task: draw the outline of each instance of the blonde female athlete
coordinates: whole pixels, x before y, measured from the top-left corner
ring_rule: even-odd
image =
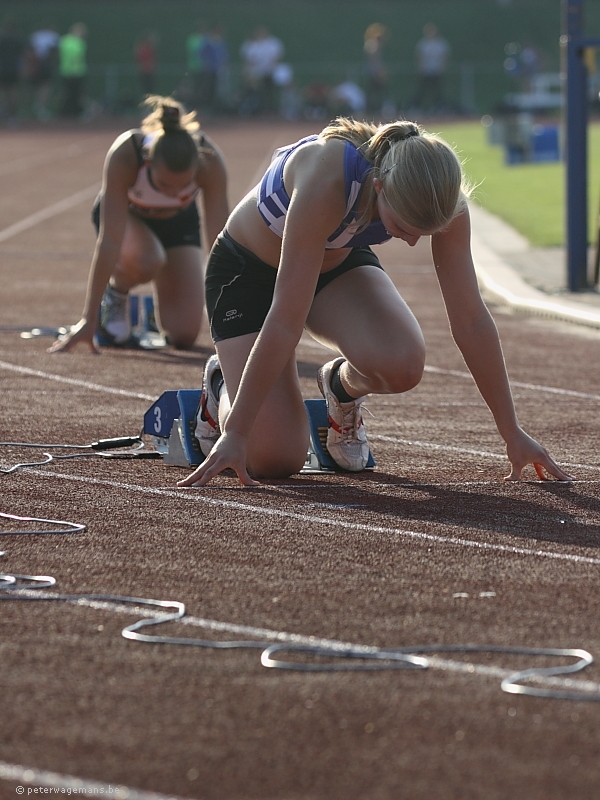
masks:
[[[506,444],[512,469],[508,479],[517,480],[526,465],[533,464],[540,478],[570,479],[541,446],[521,429],[516,417],[497,330],[479,292],[470,251],[470,225],[460,164],[452,148],[411,121],[377,126],[340,118],[320,132],[278,151],[260,184],[237,205],[212,250],[207,270],[207,303],[217,354],[208,361],[203,382],[206,400],[198,416],[197,435],[207,460],[178,485],[201,487],[224,469],[233,468],[244,485],[256,484],[255,478],[283,477],[299,471],[304,464],[309,437],[307,419],[300,391],[294,353],[304,328],[319,341],[341,353],[319,371],[319,385],[326,400],[330,424],[327,445],[331,455],[345,470],[363,470],[370,450],[359,407],[368,393],[402,393],[416,386],[422,377],[426,349],[419,324],[368,246],[395,237],[413,247],[421,236],[431,236],[433,260],[455,339]]]
[[[94,337],[97,329],[105,341],[114,345],[127,344],[131,333],[128,292],[137,285],[153,280],[157,298],[158,322],[170,344],[178,348],[190,348],[194,343],[200,330],[204,297],[200,225],[196,196],[201,193],[207,250],[226,223],[228,213],[226,173],[223,158],[212,141],[200,131],[194,114],[185,114],[181,105],[171,98],[151,96],[144,102],[154,109],[142,122],[141,130],[130,130],[120,135],[110,147],[105,162],[102,188],[92,214],[98,237],[89,277],[87,295],[81,320],[50,348],[50,352],[67,351],[82,342],[97,352]]]

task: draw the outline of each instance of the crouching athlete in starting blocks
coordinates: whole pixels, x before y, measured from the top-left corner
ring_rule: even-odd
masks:
[[[50,347],[49,352],[67,351],[82,342],[96,353],[96,334],[103,345],[129,346],[132,332],[129,293],[135,286],[152,281],[156,292],[158,316],[156,321],[170,344],[181,349],[192,348],[200,329],[204,299],[204,286],[199,215],[195,197],[200,196],[204,213],[204,229],[208,251],[228,218],[226,171],[223,158],[214,143],[200,131],[194,112],[186,114],[182,105],[173,99],[155,95],[147,98],[145,104],[154,110],[143,120],[141,130],[130,130],[117,137],[106,155],[102,188],[92,211],[92,218],[98,237],[89,275],[87,295],[81,320]]]
[[[218,354],[207,362],[196,434],[207,459],[179,486],[203,486],[224,469],[233,468],[244,485],[255,485],[258,478],[282,478],[300,471],[305,461],[310,434],[295,363],[295,349],[305,328],[316,339],[341,354],[320,369],[318,383],[326,401],[329,421],[327,448],[339,467],[358,472],[366,466],[369,448],[360,406],[368,393],[403,393],[419,384],[425,365],[425,345],[420,326],[368,245],[381,243],[395,236],[413,247],[421,236],[431,236],[433,259],[454,337],[505,442],[512,468],[508,479],[517,480],[526,465],[533,464],[540,478],[570,479],[541,446],[521,429],[516,417],[497,330],[479,292],[470,249],[470,222],[460,161],[448,143],[411,122],[402,121],[379,126],[340,118],[319,133],[277,151],[261,182],[236,207],[212,249],[207,269],[206,294],[211,330]]]

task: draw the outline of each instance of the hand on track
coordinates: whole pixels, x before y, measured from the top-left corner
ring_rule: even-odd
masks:
[[[58,338],[46,351],[50,353],[63,352],[68,352],[75,348],[78,344],[83,343],[87,345],[92,353],[99,354],[100,351],[94,341],[95,327],[82,318],[76,325],[71,327],[70,331],[66,334]]]
[[[234,469],[241,483],[246,486],[257,486],[259,482],[251,478],[247,471],[246,464],[246,441],[244,437],[232,432],[224,432],[204,462],[190,475],[176,484],[181,487],[197,487],[206,485],[211,479],[226,469]]]
[[[521,478],[523,470],[527,465],[532,464],[540,480],[550,480],[549,475],[560,481],[571,481],[575,479],[563,470],[550,456],[544,447],[523,431],[521,429],[517,438],[507,443],[507,454],[512,466],[511,473],[503,479],[507,481],[516,481]]]

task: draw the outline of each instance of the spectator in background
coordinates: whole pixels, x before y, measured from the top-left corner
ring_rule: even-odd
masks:
[[[388,74],[383,63],[383,54],[384,42],[387,37],[387,30],[381,23],[372,23],[366,30],[364,36],[364,51],[366,62],[367,84],[367,111],[381,112],[384,103]]]
[[[530,42],[526,42],[521,50],[519,57],[520,69],[521,90],[525,92],[531,92],[534,88],[535,80],[541,69],[541,57],[539,52],[535,46]]]
[[[334,87],[331,93],[331,104],[332,110],[335,116],[342,116],[361,117],[367,109],[367,100],[365,92],[353,80],[348,80]]]
[[[282,41],[270,34],[266,26],[258,26],[249,38],[243,42],[240,52],[243,61],[242,74],[244,89],[244,96],[240,109],[241,114],[250,114],[263,111],[273,111],[276,107],[276,89],[273,77],[276,66],[281,60],[284,54],[284,47]]]
[[[152,32],[147,32],[141,37],[136,46],[134,54],[139,76],[142,97],[149,95],[154,94],[156,90],[156,74],[157,48],[158,38],[156,34]]]
[[[185,46],[186,50],[186,56],[187,70],[190,81],[190,89],[189,104],[193,109],[198,110],[202,101],[204,89],[204,63],[202,57],[202,51],[205,43],[206,35],[206,27],[205,23],[198,21],[193,32],[187,37]]]
[[[427,23],[423,29],[423,36],[416,45],[416,57],[418,76],[418,83],[414,103],[415,107],[422,110],[439,111],[445,106],[443,81],[447,70],[450,53],[450,48],[448,42],[440,36],[437,27],[432,23]]]
[[[51,113],[48,107],[53,84],[56,75],[58,60],[59,35],[53,24],[46,22],[30,36],[30,50],[32,58],[31,69],[29,77],[33,93],[33,111],[35,116],[42,121],[50,119]]]
[[[68,33],[59,38],[59,71],[63,85],[63,102],[61,112],[63,116],[72,117],[82,116],[84,110],[83,99],[83,93],[85,78],[87,71],[87,45],[86,41],[87,33],[87,26],[81,22],[73,24]]]
[[[215,24],[208,32],[201,47],[200,53],[203,69],[203,76],[202,107],[209,111],[217,111],[226,105],[226,96],[229,67],[229,52],[223,34],[223,27]]]
[[[25,52],[25,43],[19,35],[15,23],[7,18],[0,29],[0,97],[3,106],[0,110],[0,114],[4,117],[9,125],[15,124],[17,119],[19,107],[19,84],[23,64],[22,60]]]

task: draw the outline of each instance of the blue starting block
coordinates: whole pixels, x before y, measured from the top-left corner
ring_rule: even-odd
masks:
[[[163,333],[158,330],[155,318],[154,298],[150,295],[131,294],[129,298],[130,321],[132,329],[130,338],[124,343],[117,345],[103,335],[100,330],[96,330],[96,341],[99,346],[116,347],[151,350],[165,348],[168,344]]]
[[[163,454],[165,463],[176,466],[198,466],[205,459],[195,435],[196,419],[202,393],[202,390],[192,389],[190,390],[173,390],[164,392],[146,412],[144,416],[143,432],[152,436],[157,450]]]
[[[328,473],[345,471],[336,463],[328,452],[326,444],[329,425],[325,399],[304,400],[308,416],[310,433],[310,443],[305,465],[301,472],[305,473],[312,472]],[[375,462],[370,452],[366,468],[369,469],[375,467]]]
[[[172,390],[163,393],[144,415],[143,432],[153,437],[153,441],[158,451],[163,454],[165,463],[173,466],[194,467],[202,463],[204,456],[195,435],[196,420],[202,394],[200,389]],[[331,473],[343,471],[330,456],[326,446],[328,423],[325,399],[305,400],[310,432],[310,442],[306,461],[301,473]],[[376,464],[370,452],[366,469],[373,468]]]

